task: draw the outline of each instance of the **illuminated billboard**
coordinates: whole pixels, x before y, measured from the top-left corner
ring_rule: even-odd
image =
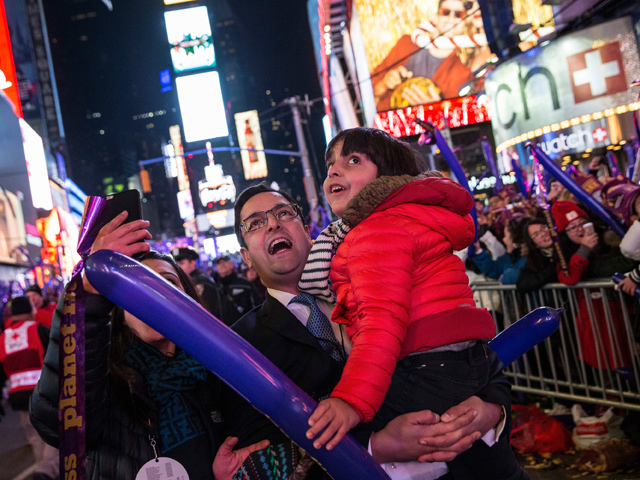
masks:
[[[460,88],[475,78],[473,74],[494,58],[488,47],[480,10],[477,0],[399,0],[391,2],[387,0],[354,0],[361,29],[362,40],[369,66],[369,71],[377,112],[427,104],[458,97]],[[540,25],[533,17],[540,16],[541,7],[528,4],[529,23]],[[514,0],[514,10],[519,10],[522,0]]]
[[[215,66],[215,54],[212,39],[212,34],[207,9],[204,5],[198,7],[175,10],[165,12],[165,21],[173,67],[176,72],[182,72]]]
[[[13,105],[15,113],[18,117],[22,117],[22,112],[17,80],[9,33],[4,7],[3,1],[0,0],[0,89],[7,97]]]
[[[373,126],[396,137],[404,137],[423,133],[424,129],[415,122],[416,118],[433,123],[437,128],[442,129],[446,126],[453,128],[489,121],[488,104],[487,95],[478,96],[470,96],[434,103],[375,114]]]
[[[610,137],[621,140],[619,115],[625,115],[640,108],[635,91],[628,86],[637,76],[639,57],[631,22],[628,16],[565,35],[546,46],[529,51],[505,62],[488,74],[485,86],[492,114],[492,125],[498,153],[529,141],[534,141],[552,157],[583,151],[587,148],[596,148],[612,143]]]
[[[180,77],[176,78],[176,85],[184,130],[184,135],[187,142],[192,142],[226,136],[229,135],[218,72],[209,72]]]
[[[15,248],[26,244],[26,234],[25,225],[21,203],[17,196],[3,188],[0,191],[0,262],[16,263],[19,256]]]
[[[249,180],[266,177],[268,173],[266,161],[266,157],[263,151],[250,151],[245,149],[263,150],[259,119],[257,110],[236,113],[234,116],[238,138],[238,144],[242,148],[241,155],[245,179]]]
[[[41,137],[32,129],[26,121],[19,119],[22,132],[23,142],[23,146],[27,169],[33,205],[34,207],[49,210],[53,209],[53,204],[46,163],[44,147]]]

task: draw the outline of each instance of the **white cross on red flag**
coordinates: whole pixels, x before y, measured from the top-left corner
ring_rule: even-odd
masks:
[[[574,97],[576,104],[596,98],[615,94],[627,90],[628,86],[624,70],[622,56],[619,42],[615,41],[601,47],[588,50],[567,57],[569,71]]]

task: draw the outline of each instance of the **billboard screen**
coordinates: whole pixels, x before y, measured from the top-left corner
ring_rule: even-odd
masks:
[[[378,0],[355,0],[362,31],[362,36],[370,70],[370,74],[376,102],[377,112],[425,104],[458,97],[460,87],[473,78],[472,72],[483,66],[492,56],[486,41],[480,12],[477,1],[447,0],[401,0],[394,2]]]
[[[475,78],[473,73],[482,69],[488,61],[496,59],[488,47],[478,0],[399,0],[392,2],[385,0],[353,0],[361,28],[358,32],[368,61],[370,78],[378,112],[426,104],[459,97],[461,88]],[[513,0],[514,12],[524,11],[524,15],[518,15],[518,23],[529,23],[535,28],[542,24],[553,23],[549,7],[541,7],[525,0]],[[520,40],[529,42],[536,39],[531,30],[520,33]],[[544,31],[552,31],[554,27],[545,27]]]
[[[244,149],[250,149],[263,150],[259,119],[257,110],[251,110],[253,111],[241,112],[234,114],[239,146]],[[266,157],[263,151],[253,152],[255,151],[242,150],[241,155],[245,179],[249,180],[266,177],[268,173],[266,161]]]
[[[15,263],[19,257],[14,249],[21,245],[26,245],[26,233],[21,202],[16,195],[3,188],[0,191],[0,262]]]
[[[213,71],[175,78],[184,131],[186,142],[192,142],[227,136],[228,130],[218,72]]]
[[[43,142],[41,138],[29,125],[26,121],[20,119],[20,124],[22,132],[24,153],[26,161],[28,175],[32,198],[33,207],[49,210],[53,209],[53,203],[46,164],[46,160]]]
[[[625,17],[565,35],[544,47],[536,48],[505,62],[488,74],[485,87],[490,103],[493,130],[498,152],[527,141],[534,141],[555,155],[577,152],[603,145],[608,119],[639,109],[635,88],[628,86],[637,76],[639,57],[630,19]]]
[[[11,46],[11,42],[5,12],[3,1],[0,0],[0,89],[9,99],[13,105],[17,116],[22,117],[21,105],[17,79],[12,51]]]
[[[175,72],[183,72],[198,69],[213,67],[216,62],[211,29],[207,9],[204,5],[198,7],[175,10],[165,12],[165,22],[173,66]]]

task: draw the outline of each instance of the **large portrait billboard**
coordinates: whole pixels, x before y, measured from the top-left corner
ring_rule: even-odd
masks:
[[[370,70],[370,74],[378,112],[425,104],[458,97],[460,87],[473,78],[472,73],[484,65],[492,55],[487,45],[480,12],[477,1],[449,0],[400,0],[393,2],[378,0],[355,0]]]
[[[462,87],[474,79],[474,72],[481,71],[488,61],[496,59],[488,47],[478,0],[398,0],[391,2],[387,0],[354,0],[362,34],[376,106],[378,112],[428,104],[458,97]],[[549,7],[533,6],[525,0],[512,0],[517,22],[532,25],[537,31],[530,29],[519,34],[522,48],[528,48],[537,37],[552,31],[553,18]]]

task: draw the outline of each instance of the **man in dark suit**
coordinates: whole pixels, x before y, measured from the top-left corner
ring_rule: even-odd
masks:
[[[309,232],[299,208],[290,196],[283,192],[276,192],[263,184],[245,190],[238,198],[235,205],[236,231],[244,261],[257,272],[268,290],[267,299],[263,305],[252,310],[232,326],[233,330],[246,339],[277,366],[295,383],[316,400],[329,395],[340,377],[346,358],[336,360],[324,351],[317,339],[305,326],[310,312],[308,307],[290,302],[299,292],[297,286],[311,246]],[[441,422],[439,416],[427,411],[407,414],[394,419],[383,430],[372,434],[366,431],[366,423],[350,432],[366,446],[369,437],[371,452],[378,463],[411,461],[416,459],[433,462],[449,461],[465,450],[484,433],[497,424],[500,418],[500,410],[475,397],[449,410],[450,422]],[[286,436],[267,418],[235,394],[229,393],[226,397],[225,417],[233,435],[239,437],[238,448],[268,438],[272,445],[287,441]],[[349,340],[338,324],[332,324],[336,342],[342,345],[347,355],[350,348]],[[317,301],[319,309],[330,318],[332,305]]]

